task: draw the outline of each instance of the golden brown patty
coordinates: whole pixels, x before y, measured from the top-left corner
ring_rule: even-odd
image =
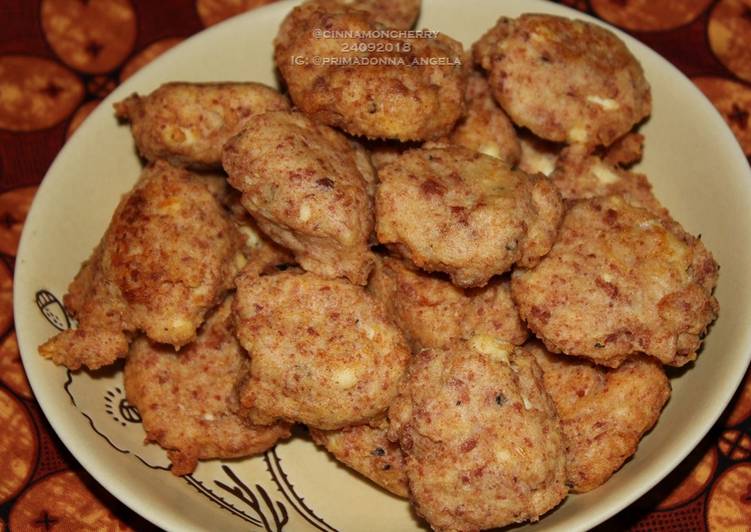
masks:
[[[422,144],[418,142],[402,142],[390,140],[383,141],[377,140],[371,140],[364,143],[370,157],[372,163],[377,172],[383,167],[397,159],[399,155],[410,149],[419,148]]]
[[[468,339],[477,334],[491,335],[519,345],[527,339],[527,332],[511,299],[508,280],[493,279],[484,288],[462,289],[451,284],[448,280],[436,275],[418,271],[398,259],[388,257],[378,261],[369,281],[368,289],[378,299],[384,303],[390,314],[404,333],[414,351],[430,347],[444,347],[456,339]]]
[[[401,333],[386,316],[385,309],[360,287],[352,285],[342,280],[328,280],[311,273],[286,272],[262,277],[243,273],[237,280],[237,292],[234,309],[236,317],[238,339],[251,355],[250,375],[241,392],[241,404],[249,409],[248,416],[253,423],[266,424],[278,419],[303,422],[314,428],[328,430],[365,422],[384,411],[395,395],[409,357],[409,350]]]
[[[255,117],[253,126],[244,130],[225,145],[223,163],[231,185],[242,192],[242,204],[252,214],[261,230],[277,243],[291,250],[302,267],[326,277],[346,277],[353,283],[365,285],[373,260],[368,245],[373,228],[372,200],[367,190],[373,186],[374,172],[364,177],[363,166],[369,166],[365,152],[355,148],[343,135],[326,126],[317,124],[298,112],[273,112]]]
[[[714,105],[734,134],[745,154],[751,157],[751,86],[731,79],[712,76],[697,77],[692,80],[696,85]]]
[[[565,496],[565,456],[560,425],[553,404],[543,389],[542,374],[533,357],[514,346],[489,337],[475,337],[471,342],[460,341],[443,350],[424,350],[417,354],[410,365],[405,383],[389,412],[392,439],[397,438],[405,454],[405,463],[411,498],[418,513],[426,518],[435,530],[469,531],[499,527],[528,520],[534,520],[558,504]]]
[[[621,194],[630,202],[643,207],[661,216],[667,216],[668,212],[660,203],[652,192],[652,187],[645,175],[629,171],[610,163],[596,155],[590,154],[583,145],[572,145],[561,152],[556,163],[556,168],[550,177],[564,199],[586,199],[594,197]],[[624,157],[629,154],[613,152],[613,158]]]
[[[533,265],[547,252],[555,239],[563,208],[558,191],[546,179],[516,171],[502,161],[459,146],[449,146],[442,148],[411,150],[380,170],[376,199],[377,235],[379,242],[386,244],[421,268],[430,271],[441,271],[450,275],[453,283],[463,287],[484,286],[492,276],[509,270],[513,264]]]
[[[469,78],[465,97],[467,104],[467,113],[457,124],[453,131],[442,140],[451,144],[461,145],[478,152],[498,158],[513,166],[519,162],[521,155],[521,146],[513,125],[506,114],[495,101],[492,95],[486,78],[479,72],[473,72]]]
[[[607,148],[603,157],[605,161],[613,165],[617,165],[626,167],[634,164],[638,162],[642,159],[644,147],[644,136],[638,133],[631,132],[617,140]]]
[[[572,490],[579,492],[589,491],[606,482],[636,450],[640,439],[657,421],[664,405],[670,396],[670,385],[659,362],[646,357],[637,357],[629,360],[616,369],[607,369],[588,362],[550,353],[538,342],[531,342],[524,346],[535,358],[543,371],[545,390],[553,401],[560,418],[566,443],[567,478]]]
[[[537,137],[527,130],[521,130],[518,135],[521,148],[521,153],[517,168],[529,174],[540,173],[549,177],[554,172],[567,145],[544,140]],[[567,159],[571,158],[571,154],[577,154],[576,160],[584,159],[580,154],[595,154],[610,165],[620,167],[629,167],[642,159],[644,136],[632,132],[620,138],[604,149],[594,150],[585,145],[575,144],[570,146]]]
[[[228,184],[226,176],[203,175],[201,176],[231,216],[243,238],[243,252],[247,260],[244,271],[254,270],[259,275],[273,270],[274,266],[294,264],[294,257],[290,251],[277,244],[262,232],[255,221],[241,203],[241,193]]]
[[[533,269],[515,271],[512,278],[512,295],[523,319],[551,351],[586,357],[599,364],[617,368],[628,356],[641,352],[654,356],[666,364],[681,366],[694,359],[707,327],[717,317],[718,303],[711,294],[717,280],[718,266],[701,241],[688,234],[676,223],[630,204],[619,195],[575,202],[566,215],[558,239],[549,254]]]
[[[65,299],[66,308],[78,319],[78,329],[64,331],[40,346],[39,350],[42,355],[71,369],[84,365],[91,369],[110,364],[127,353],[132,334],[141,330],[152,340],[176,346],[185,345],[194,339],[207,311],[214,307],[231,287],[233,278],[245,261],[242,255],[242,237],[228,214],[202,179],[159,160],[145,169],[135,188],[122,199],[105,234],[70,286]]]
[[[407,478],[404,469],[402,452],[398,444],[388,440],[386,427],[373,427],[369,425],[353,426],[334,431],[309,430],[313,440],[328,451],[338,460],[380,486],[400,497],[408,498]]]
[[[548,177],[555,169],[557,159],[565,145],[541,139],[525,129],[521,129],[518,134],[521,150],[520,159],[518,163],[518,169],[530,174],[542,174]]]
[[[362,37],[341,37],[336,32],[366,32],[386,29],[365,12],[337,2],[320,3],[313,1],[297,6],[283,22],[275,41],[275,61],[287,85],[290,96],[297,107],[316,121],[343,129],[349,133],[374,138],[390,138],[404,141],[434,139],[448,133],[464,111],[464,91],[466,83],[466,65],[462,64],[463,52],[461,44],[443,35],[436,38]]]
[[[282,424],[267,426],[252,426],[234,413],[238,405],[237,386],[241,378],[248,374],[249,360],[232,334],[230,314],[232,298],[228,298],[205,323],[196,340],[178,352],[168,346],[155,344],[142,337],[134,341],[126,361],[124,372],[124,383],[128,400],[138,408],[149,441],[154,441],[167,450],[174,475],[190,474],[195,468],[199,459],[242,457],[264,452],[279,440],[290,436],[289,426]]]
[[[148,160],[164,159],[176,165],[203,168],[220,167],[222,147],[227,140],[249,124],[253,116],[267,111],[288,109],[289,105],[286,98],[273,89],[259,83],[194,83],[174,82],[165,84],[147,96],[133,95],[115,105],[117,117],[130,121],[133,136],[139,153]]]
[[[388,28],[403,29],[409,29],[413,27],[420,13],[421,7],[421,0],[314,0],[316,4],[325,10],[347,7],[365,12],[371,20]]]
[[[651,94],[641,66],[621,40],[608,30],[587,22],[540,14],[526,14],[516,19],[502,17],[473,47],[475,61],[489,72],[491,88],[497,100],[515,123],[528,128],[539,137],[553,141],[594,145],[608,145],[629,131],[633,125],[649,115],[651,110]]]

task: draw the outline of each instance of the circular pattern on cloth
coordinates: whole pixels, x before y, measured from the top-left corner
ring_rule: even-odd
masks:
[[[23,397],[30,399],[32,398],[32,392],[22,365],[15,331],[11,331],[0,343],[0,380],[14,392]]]
[[[711,101],[723,117],[735,135],[746,155],[751,155],[751,88],[738,82],[718,77],[697,77],[692,80]]]
[[[62,61],[73,68],[86,73],[102,73],[114,70],[128,55],[134,46],[136,35],[136,14],[130,0],[42,0],[41,9],[41,21],[43,32],[50,46]]]
[[[747,419],[751,414],[751,371],[748,371],[735,398],[731,404],[729,409],[725,411],[729,413],[725,421],[725,426],[730,427],[737,425]]]
[[[84,87],[78,77],[66,68],[50,60],[33,56],[7,55],[0,57],[0,128],[15,131],[30,131],[47,128],[58,123],[72,113],[83,97]]]
[[[96,98],[100,99],[104,98],[117,87],[117,80],[108,75],[97,75],[89,78],[86,84],[86,89],[89,94]]]
[[[74,471],[63,471],[43,478],[35,482],[20,496],[11,510],[9,520],[10,527],[14,530],[34,530],[39,528],[57,530],[91,530],[126,531],[133,530],[116,517],[103,502],[98,499]]]
[[[718,454],[715,446],[710,446],[702,457],[680,483],[658,504],[657,509],[663,509],[674,508],[687,502],[702,493],[710,482],[716,470],[718,462]]]
[[[748,460],[751,456],[751,437],[742,431],[733,429],[723,432],[718,441],[718,447],[722,453],[733,461],[744,460]]]
[[[21,234],[25,220],[38,187],[36,186],[17,188],[0,194],[0,252],[12,256],[16,254]],[[0,327],[0,334],[5,331]]]
[[[644,0],[591,0],[592,7],[597,14],[605,20],[620,27],[637,31],[663,31],[679,27],[689,23],[695,19],[711,4],[713,0],[674,0],[666,1]]]
[[[2,429],[0,433],[0,479],[0,504],[11,499],[25,486],[32,474],[35,466],[38,447],[36,434],[31,417],[21,402],[4,389],[0,387],[0,425]]]
[[[560,3],[576,9],[583,12],[587,12],[589,7],[587,0],[560,0]]]
[[[211,26],[231,17],[260,6],[271,3],[276,0],[196,0],[196,9],[201,20],[206,27]]]
[[[708,26],[708,36],[711,49],[722,63],[740,78],[751,81],[751,0],[720,0],[711,13]]]
[[[121,83],[166,51],[183,41],[183,38],[173,37],[169,37],[155,42],[147,46],[128,60],[121,70],[119,78]]]
[[[70,120],[66,134],[66,140],[69,139],[78,128],[97,106],[102,101],[98,99],[88,101],[82,104],[74,114]]]
[[[13,285],[13,281],[12,274],[6,265],[0,260],[0,335],[5,333],[10,327],[13,322],[13,303],[12,299]]]
[[[751,463],[740,463],[726,470],[715,483],[709,496],[706,515],[708,530],[748,530],[748,525],[751,521]]]

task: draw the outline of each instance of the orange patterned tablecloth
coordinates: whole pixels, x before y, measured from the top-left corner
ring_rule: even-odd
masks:
[[[75,461],[52,432],[31,393],[20,362],[12,318],[12,274],[19,235],[36,188],[60,148],[101,99],[135,71],[181,40],[226,18],[268,2],[268,0],[3,0],[0,4],[0,276],[0,502],[0,530],[79,530],[81,521],[93,515],[112,522],[112,528],[147,530],[154,528],[110,496]],[[751,160],[751,0],[562,0],[569,5],[617,25],[658,51],[691,78],[719,109]],[[732,405],[693,453],[667,478],[643,498],[602,526],[602,530],[751,530],[751,378],[748,374]]]

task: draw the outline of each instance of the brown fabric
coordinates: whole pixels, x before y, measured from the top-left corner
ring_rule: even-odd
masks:
[[[0,438],[0,530],[58,530],[75,528],[77,516],[106,507],[108,524],[124,529],[149,530],[153,527],[112,498],[81,468],[57,439],[30,393],[18,355],[11,315],[12,273],[20,230],[37,186],[62,145],[103,97],[139,68],[185,38],[232,15],[269,2],[262,0],[3,0],[0,11],[0,97],[0,426],[12,428],[16,438]],[[619,26],[660,53],[690,77],[720,110],[751,161],[751,0],[561,0],[567,4]],[[751,378],[748,374],[732,405],[693,453],[655,489],[605,524],[600,530],[748,530],[751,516]],[[71,495],[67,501],[49,500],[44,491],[62,483]],[[50,20],[61,17],[73,19],[73,30],[58,33]],[[2,466],[19,457],[24,465],[6,473]]]

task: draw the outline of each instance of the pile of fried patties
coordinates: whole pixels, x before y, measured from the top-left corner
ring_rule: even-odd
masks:
[[[650,89],[639,63],[614,34],[591,23],[538,14],[501,19],[467,52],[452,38],[387,38],[391,55],[407,59],[406,65],[318,64],[292,59],[332,56],[376,57],[375,52],[343,50],[343,44],[385,42],[364,32],[414,26],[420,2],[314,0],[294,8],[280,27],[273,54],[287,94],[257,83],[168,83],[146,96],[134,95],[115,105],[117,116],[130,123],[136,147],[147,163],[135,187],[122,198],[103,237],[70,286],[64,303],[79,324],[41,345],[40,354],[71,369],[104,367],[123,357],[126,397],[139,409],[148,440],[166,448],[176,475],[191,474],[199,460],[256,455],[291,435],[292,424],[306,424],[314,441],[343,463],[413,505],[435,530],[471,531],[536,519],[560,504],[569,492],[586,492],[604,483],[634,452],[643,434],[654,425],[671,392],[663,366],[681,366],[693,361],[719,306],[713,294],[719,267],[700,240],[684,231],[654,196],[646,177],[627,169],[641,158],[643,137],[634,130],[651,112]],[[355,33],[315,38],[318,29]],[[414,64],[415,57],[461,59]]]

